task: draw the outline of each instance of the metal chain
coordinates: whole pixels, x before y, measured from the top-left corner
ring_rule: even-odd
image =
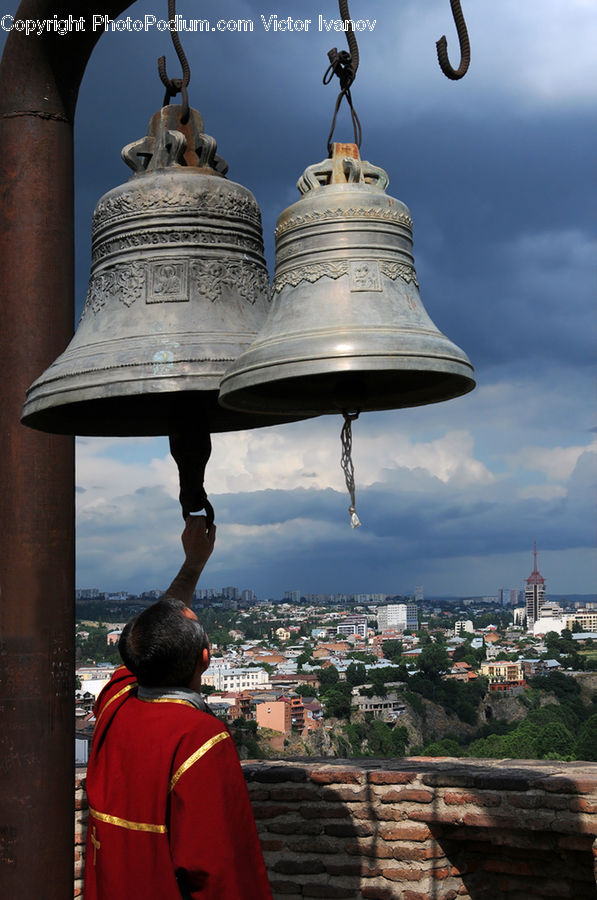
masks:
[[[349,51],[339,51],[335,47],[328,52],[329,65],[323,77],[324,85],[330,84],[335,74],[338,78],[340,85],[340,92],[337,98],[327,143],[328,154],[332,154],[332,139],[340,106],[343,98],[347,101],[350,110],[354,136],[354,141],[360,149],[362,138],[362,130],[360,121],[353,105],[350,88],[355,79],[359,63],[359,52],[347,0],[339,0],[339,7],[340,15],[343,21],[351,21],[346,33]]]
[[[352,528],[360,527],[361,523],[356,511],[354,468],[352,457],[352,421],[356,420],[359,416],[359,411],[353,414],[343,410],[344,424],[341,431],[341,443],[342,447],[341,466],[343,470],[347,487],[350,497],[351,504],[348,509],[350,516],[350,523]]]
[[[158,70],[160,78],[166,89],[163,106],[168,105],[171,98],[180,92],[182,97],[182,106],[183,110],[181,120],[184,125],[189,118],[189,105],[187,87],[190,81],[190,67],[186,57],[176,28],[171,28],[170,32],[172,41],[182,68],[183,75],[182,79],[169,79],[166,70],[166,59],[164,55],[158,59]],[[168,0],[168,13],[170,23],[175,22],[176,14],[176,0]]]
[[[461,58],[459,67],[455,70],[450,63],[447,50],[447,40],[444,34],[436,43],[438,61],[444,75],[452,80],[460,80],[466,73],[470,64],[471,55],[469,38],[466,24],[459,0],[450,0],[452,12],[458,35],[460,48]]]

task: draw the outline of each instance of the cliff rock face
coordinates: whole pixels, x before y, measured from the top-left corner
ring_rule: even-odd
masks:
[[[487,695],[481,705],[480,714],[480,718],[482,722],[489,722],[493,720],[504,720],[508,722],[518,722],[525,718],[528,712],[528,708],[520,701],[520,696],[500,695],[493,696]],[[553,703],[559,702],[550,694],[548,702]],[[543,697],[540,700],[541,705],[545,705],[542,703]]]
[[[594,694],[597,692],[597,672],[578,672],[573,676],[580,686],[581,690],[581,699],[586,703],[590,703]]]

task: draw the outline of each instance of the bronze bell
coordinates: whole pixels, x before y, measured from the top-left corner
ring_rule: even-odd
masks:
[[[93,215],[92,264],[87,300],[77,331],[66,350],[29,388],[21,419],[27,425],[47,432],[86,435],[158,435],[178,433],[180,422],[201,421],[201,430],[216,433],[288,421],[287,414],[257,415],[222,410],[217,401],[220,380],[227,367],[254,338],[263,324],[270,302],[269,278],[264,260],[260,211],[250,190],[225,178],[227,165],[216,153],[216,140],[203,133],[203,120],[192,108],[186,125],[181,122],[182,107],[172,105],[162,108],[150,121],[148,136],[123,148],[123,158],[136,174],[101,198]]]
[[[348,410],[385,410],[433,403],[463,395],[474,388],[473,369],[467,355],[437,329],[421,303],[412,250],[412,221],[406,205],[384,193],[389,180],[385,171],[360,159],[356,144],[334,144],[333,157],[306,169],[297,186],[303,196],[280,215],[276,230],[276,262],[271,310],[258,337],[229,367],[221,383],[220,402],[227,407],[249,412],[306,416]]]

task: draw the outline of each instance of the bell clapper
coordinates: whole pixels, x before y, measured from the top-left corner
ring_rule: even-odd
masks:
[[[341,442],[342,448],[341,465],[344,473],[346,484],[350,497],[351,504],[348,508],[350,515],[350,524],[353,529],[358,527],[362,524],[357,514],[356,507],[354,473],[354,467],[352,459],[352,422],[359,417],[360,411],[351,412],[343,409],[344,424],[341,431]]]

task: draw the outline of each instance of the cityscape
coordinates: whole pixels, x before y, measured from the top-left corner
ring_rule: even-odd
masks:
[[[410,595],[368,594],[302,594],[300,589],[290,589],[279,598],[258,598],[251,589],[234,586],[198,588],[192,605],[210,638],[212,659],[201,685],[212,712],[228,723],[242,757],[275,758],[289,754],[349,757],[419,755],[594,759],[597,733],[597,595],[550,597],[534,546],[531,571],[521,588],[507,587],[487,596],[428,598],[419,584]],[[164,593],[156,589],[135,596],[126,592],[106,593],[97,588],[77,591],[77,760],[85,764],[93,729],[93,704],[119,662],[117,646],[124,623]]]

